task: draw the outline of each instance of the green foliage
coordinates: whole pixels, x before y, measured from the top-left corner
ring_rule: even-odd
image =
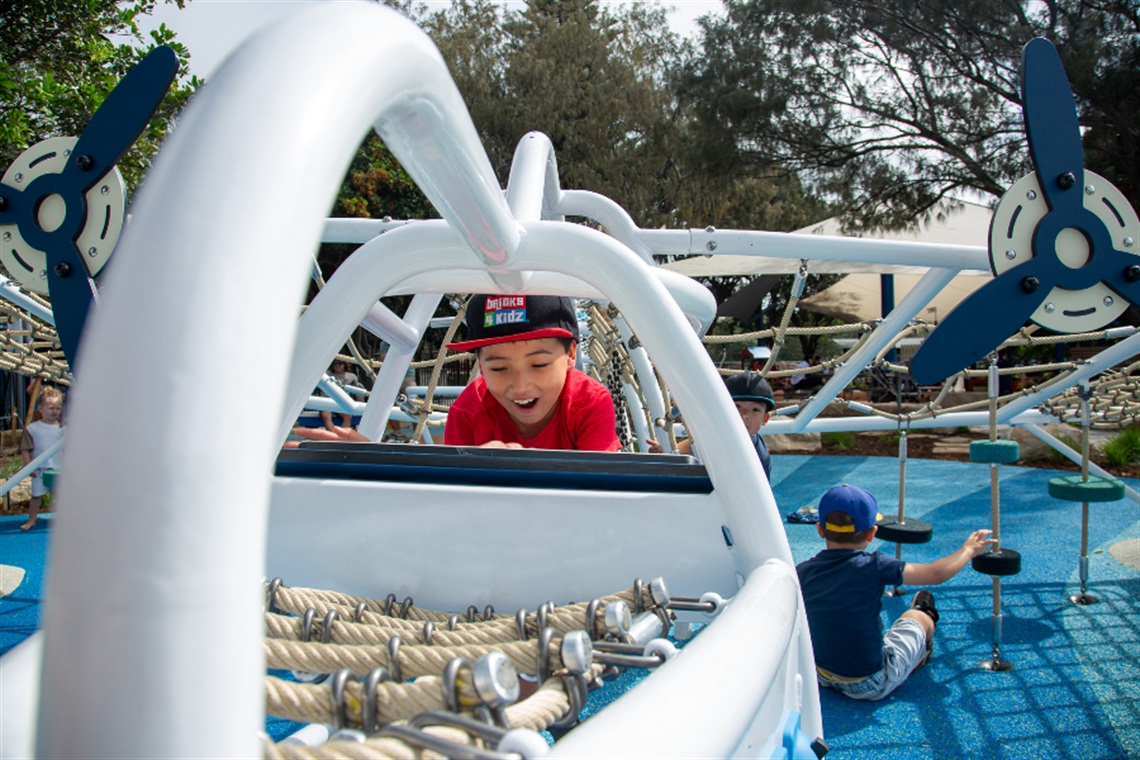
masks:
[[[794,178],[768,179],[728,175],[703,159],[703,136],[691,111],[680,106],[670,86],[670,72],[683,45],[669,29],[664,8],[651,3],[604,4],[591,0],[533,0],[521,12],[488,0],[459,0],[427,20],[427,29],[443,53],[501,181],[505,180],[517,144],[528,131],[541,131],[552,140],[563,187],[595,191],[620,203],[642,227],[718,226],[789,230],[813,221],[817,210]]]
[[[118,165],[130,189],[136,187],[177,113],[200,82],[195,76],[187,79],[189,51],[175,39],[175,33],[164,25],[145,38],[138,25],[139,18],[154,11],[155,1],[115,2],[111,0],[8,0],[0,3],[0,166],[6,167],[26,148],[50,136],[80,134],[96,110],[120,79],[153,47],[169,44],[180,60],[179,81],[171,88],[152,121]],[[182,6],[183,0],[166,0]]]
[[[849,450],[854,444],[855,440],[855,434],[848,431],[821,432],[821,442],[824,447],[841,451]]]
[[[6,481],[10,478],[25,465],[21,456],[17,454],[16,455],[0,457],[0,482]]]
[[[970,0],[725,0],[726,14],[702,19],[701,50],[687,59],[677,77],[681,102],[691,104],[709,135],[702,148],[728,170],[745,167],[756,177],[793,172],[843,208],[851,229],[910,226],[934,210],[941,199],[966,190],[996,196],[1030,169],[1022,124],[1019,89],[1022,45],[1038,35],[1055,42],[1072,84],[1084,133],[1087,165],[1117,185],[1135,206],[1140,206],[1140,15],[1134,0],[1044,0],[1035,3]]]
[[[1119,467],[1124,467],[1140,463],[1140,427],[1125,428],[1113,436],[1100,447],[1108,464]]]

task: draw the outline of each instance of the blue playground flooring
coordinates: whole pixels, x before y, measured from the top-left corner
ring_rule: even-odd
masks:
[[[1093,606],[1075,606],[1067,598],[1079,589],[1081,505],[1050,498],[1046,482],[1062,472],[1004,465],[1001,469],[1002,544],[1022,553],[1022,573],[1002,580],[1003,636],[1001,654],[1015,669],[995,674],[977,666],[991,657],[992,580],[969,569],[933,590],[942,616],[936,633],[934,659],[891,696],[879,703],[857,703],[825,689],[821,696],[826,738],[836,759],[1011,758],[1140,758],[1140,571],[1117,562],[1107,550],[1116,543],[1140,537],[1140,506],[1132,499],[1091,505],[1088,591],[1101,600]],[[935,535],[929,544],[903,546],[902,558],[922,563],[956,550],[971,530],[990,527],[990,478],[988,465],[911,459],[907,468],[906,514],[932,523]],[[884,515],[897,514],[899,466],[894,458],[779,455],[773,456],[773,491],[783,514],[815,503],[828,487],[843,482],[875,492]],[[54,516],[49,514],[32,531],[18,531],[24,516],[0,517],[0,563],[29,570],[22,584],[0,602],[0,654],[37,630],[43,587],[42,568]],[[793,556],[799,562],[823,548],[812,524],[785,524]],[[586,713],[598,709],[636,681],[625,676],[591,697]],[[884,617],[891,620],[909,605],[909,596],[884,598]],[[894,545],[878,542],[871,547],[894,553]],[[270,722],[270,733],[280,736],[284,727]],[[1140,480],[1129,479],[1127,485],[1140,489]]]

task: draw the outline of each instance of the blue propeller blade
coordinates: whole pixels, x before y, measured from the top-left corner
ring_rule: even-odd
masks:
[[[1048,263],[1035,258],[1009,271],[978,289],[956,307],[923,343],[910,364],[911,374],[916,383],[923,385],[938,383],[950,375],[982,359],[994,349],[996,335],[999,342],[1019,329],[1044,300],[1051,289],[1038,286],[1048,268]]]
[[[72,160],[63,174],[71,174],[74,180],[85,192],[107,171],[116,164],[143,131],[160,104],[178,69],[178,60],[172,49],[165,45],[153,50],[130,71],[109,94],[86,127],[72,153]]]
[[[1023,113],[1031,157],[1035,166],[1042,191],[1052,210],[1072,209],[1082,205],[1081,187],[1083,183],[1083,155],[1078,120],[1069,82],[1054,44],[1043,38],[1035,38],[1026,45],[1023,52]]]

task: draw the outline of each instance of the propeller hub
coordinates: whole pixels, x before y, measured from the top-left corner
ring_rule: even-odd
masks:
[[[63,196],[57,193],[52,193],[43,198],[38,205],[36,213],[36,220],[39,227],[46,233],[54,232],[62,225],[66,217],[66,201]]]
[[[1076,183],[1075,175],[1071,172],[1065,172],[1058,176],[1056,182],[1058,187],[1062,190],[1070,190]]]
[[[1088,238],[1084,232],[1074,227],[1065,227],[1057,236],[1055,247],[1057,256],[1063,265],[1071,269],[1081,269],[1089,262],[1092,251]]]
[[[1027,276],[1021,282],[1021,289],[1027,294],[1036,292],[1040,286],[1040,279],[1034,276]]]

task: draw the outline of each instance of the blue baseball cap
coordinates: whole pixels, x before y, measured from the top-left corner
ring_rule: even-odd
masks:
[[[873,528],[882,517],[879,513],[877,501],[871,493],[859,487],[844,484],[829,489],[820,500],[818,512],[820,522],[824,524],[827,530],[843,533],[856,533]],[[828,523],[828,516],[836,511],[848,514],[854,520],[854,525],[837,525]]]

